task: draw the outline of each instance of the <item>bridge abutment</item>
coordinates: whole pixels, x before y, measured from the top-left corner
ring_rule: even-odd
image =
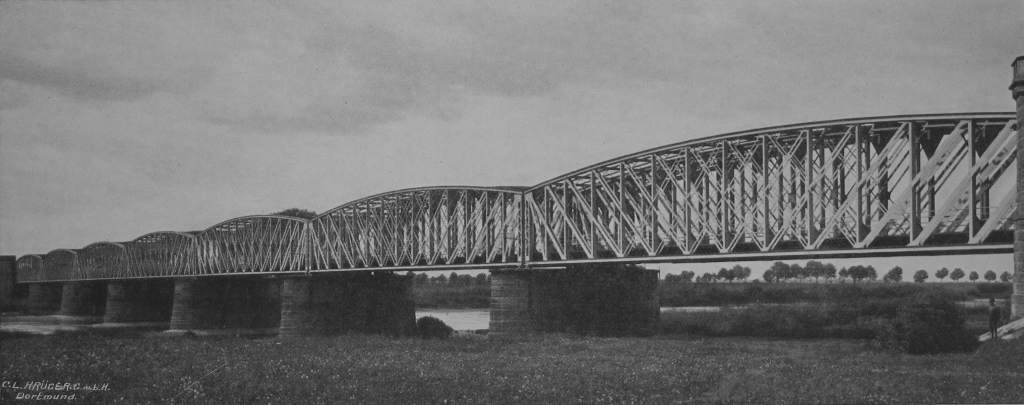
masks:
[[[283,280],[280,329],[279,336],[331,335],[349,332],[374,333],[393,335],[410,335],[415,327],[415,307],[411,293],[411,278],[388,272],[351,272],[336,274],[317,274],[287,278]]]
[[[490,334],[496,336],[518,335],[539,332],[564,332],[604,336],[631,335],[647,336],[655,333],[659,317],[657,291],[658,271],[623,265],[574,265],[564,269],[508,270],[492,270]]]
[[[71,282],[63,284],[60,311],[61,315],[70,316],[103,316],[106,299],[107,286],[105,282],[89,281],[80,281],[78,282]]]
[[[246,333],[274,333],[279,325],[281,303],[280,280],[263,276],[224,276],[201,279],[183,279],[175,280],[170,321],[170,331],[180,331],[213,332],[220,330],[234,330]]]
[[[1012,96],[1016,103],[1017,121],[1017,152],[1016,157],[1017,161],[1017,194],[1016,199],[1017,203],[1014,226],[1014,267],[1013,290],[1011,298],[1011,312],[1013,318],[1024,317],[1024,136],[1021,132],[1024,125],[1024,56],[1018,56],[1012,64],[1013,72],[1013,78],[1010,88]]]
[[[28,313],[37,315],[48,314],[52,314],[60,311],[62,300],[62,285],[57,283],[33,283],[28,285],[28,294],[26,306]]]
[[[106,305],[103,319],[104,323],[162,322],[169,322],[173,300],[174,286],[174,280],[158,279],[160,280],[134,280],[112,281],[108,283],[107,288]]]

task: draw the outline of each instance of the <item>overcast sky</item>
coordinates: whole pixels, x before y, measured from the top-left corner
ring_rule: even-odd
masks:
[[[537,1],[347,2],[327,1],[296,4],[225,2],[0,2],[0,254],[43,253],[58,247],[77,248],[98,240],[126,241],[155,230],[199,230],[228,218],[298,207],[321,212],[356,198],[399,188],[430,185],[530,185],[591,163],[654,146],[741,129],[824,119],[892,114],[1013,110],[1008,87],[1011,59],[1024,53],[1024,1],[747,2]]]

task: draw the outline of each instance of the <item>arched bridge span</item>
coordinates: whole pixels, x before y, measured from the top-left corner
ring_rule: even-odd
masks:
[[[561,265],[584,262],[673,262],[719,260],[763,260],[817,256],[913,255],[957,251],[968,253],[1011,252],[1016,189],[1017,124],[1012,113],[965,113],[856,118],[763,128],[691,140],[631,154],[576,170],[531,187],[422,187],[382,193],[343,204],[311,219],[269,215],[241,216],[195,232],[154,232],[125,243],[99,242],[76,251],[59,248],[47,254],[22,256],[17,263],[19,282],[361,270],[417,270]]]

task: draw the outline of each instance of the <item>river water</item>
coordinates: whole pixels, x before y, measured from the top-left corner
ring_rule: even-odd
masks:
[[[456,330],[473,330],[488,329],[490,317],[490,313],[488,309],[421,309],[416,311],[416,317],[432,316],[441,320]],[[662,307],[660,312],[718,312],[722,307],[707,306],[695,307]]]

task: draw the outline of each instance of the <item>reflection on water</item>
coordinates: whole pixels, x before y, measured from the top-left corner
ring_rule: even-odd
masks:
[[[90,323],[96,322],[98,319],[87,317],[74,317],[58,315],[32,316],[6,316],[0,317],[0,331],[39,334],[51,334],[61,331],[74,331],[88,328]]]
[[[416,311],[416,317],[432,316],[441,320],[456,330],[480,330],[489,328],[490,312],[488,309],[421,309]],[[718,312],[722,307],[706,306],[695,306],[693,307],[662,307],[660,312]]]
[[[489,309],[421,309],[416,311],[416,315],[417,319],[426,316],[430,316],[439,319],[449,326],[458,331],[465,330],[480,330],[489,328],[490,314]]]

